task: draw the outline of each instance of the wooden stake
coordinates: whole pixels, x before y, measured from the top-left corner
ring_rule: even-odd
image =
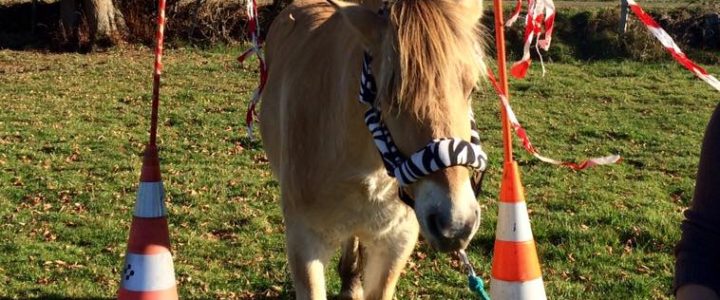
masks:
[[[627,0],[620,0],[620,16],[619,33],[624,34],[626,33],[627,29],[627,23],[629,11],[628,9],[629,7]]]

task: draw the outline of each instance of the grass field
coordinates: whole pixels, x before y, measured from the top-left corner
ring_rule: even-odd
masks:
[[[573,7],[577,6],[582,7],[595,7],[593,6],[610,7],[609,3],[621,3],[617,0],[582,0],[564,1],[556,1],[557,7]],[[668,0],[645,0],[640,3],[644,5],[668,7],[666,6],[680,6],[692,4],[711,4],[713,0],[682,0],[678,1]],[[8,6],[32,2],[32,0],[0,0],[0,6]],[[258,4],[262,5],[267,4],[271,4],[273,0],[258,0]],[[38,2],[47,3],[52,3],[59,2],[59,0],[41,0]],[[245,0],[219,0],[224,2],[231,1],[243,2]],[[509,5],[516,1],[511,1],[505,0],[503,1]],[[492,5],[489,1],[487,5]]]
[[[514,107],[540,151],[549,156],[567,159],[618,153],[624,157],[624,164],[577,173],[538,162],[517,150],[548,294],[553,299],[669,299],[673,265],[672,249],[679,237],[681,214],[691,199],[700,142],[706,121],[718,100],[718,94],[672,62],[649,64],[625,61],[548,64],[549,74],[542,78],[536,65],[529,80],[511,82]],[[129,48],[92,55],[0,51],[0,298],[112,298],[117,288],[148,124],[152,50]],[[256,83],[255,67],[240,68],[234,60],[240,48],[222,48],[206,51],[183,49],[167,51],[161,111],[160,146],[176,272],[181,298],[293,298],[284,254],[283,225],[278,205],[278,185],[271,175],[260,143],[242,138],[245,103]],[[468,251],[483,277],[489,279],[501,161],[500,122],[496,99],[486,86],[476,96],[475,108],[484,142],[492,161],[480,201],[485,211],[481,229]],[[421,242],[400,282],[397,299],[472,299],[456,260],[436,254]],[[340,285],[331,266],[328,290],[336,294]],[[712,73],[720,73],[718,66],[711,66]]]

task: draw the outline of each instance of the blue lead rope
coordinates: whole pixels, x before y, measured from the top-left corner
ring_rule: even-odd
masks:
[[[472,274],[471,273],[468,277],[469,287],[471,291],[478,295],[480,299],[485,300],[490,300],[490,297],[486,291],[483,282],[482,278]]]
[[[473,291],[480,299],[485,300],[491,300],[491,299],[484,286],[483,279],[477,276],[464,250],[459,250],[458,254],[464,266],[468,272],[468,285],[471,291]]]

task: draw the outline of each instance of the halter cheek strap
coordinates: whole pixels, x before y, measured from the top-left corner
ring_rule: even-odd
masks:
[[[399,197],[407,204],[412,207],[414,202],[410,195],[406,193],[405,188],[423,177],[440,170],[454,166],[465,166],[482,173],[487,167],[487,156],[481,146],[476,124],[472,112],[468,113],[471,124],[471,140],[467,141],[459,138],[443,138],[434,140],[424,147],[406,158],[397,148],[388,129],[382,120],[381,112],[377,104],[377,88],[376,81],[371,69],[372,56],[365,51],[362,68],[361,85],[359,96],[359,101],[367,105],[368,109],[365,115],[365,122],[373,138],[375,144],[381,156],[389,176],[396,178],[400,184]],[[477,195],[479,189],[477,181],[473,188]],[[473,175],[473,179],[479,178]]]

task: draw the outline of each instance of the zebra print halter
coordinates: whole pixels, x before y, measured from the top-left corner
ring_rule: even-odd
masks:
[[[469,142],[461,139],[453,138],[443,138],[434,140],[424,147],[406,158],[398,149],[394,142],[388,129],[382,120],[380,108],[376,102],[377,96],[377,88],[376,81],[371,68],[372,56],[365,51],[363,61],[359,101],[367,105],[368,109],[365,115],[365,122],[373,138],[375,144],[381,156],[389,176],[396,178],[400,185],[399,192],[400,199],[408,205],[414,208],[414,201],[404,188],[430,174],[452,166],[465,166],[475,170],[472,180],[474,193],[477,197],[481,189],[482,177],[487,165],[487,156],[481,147],[479,135],[472,111],[468,114],[471,124],[471,138]]]

